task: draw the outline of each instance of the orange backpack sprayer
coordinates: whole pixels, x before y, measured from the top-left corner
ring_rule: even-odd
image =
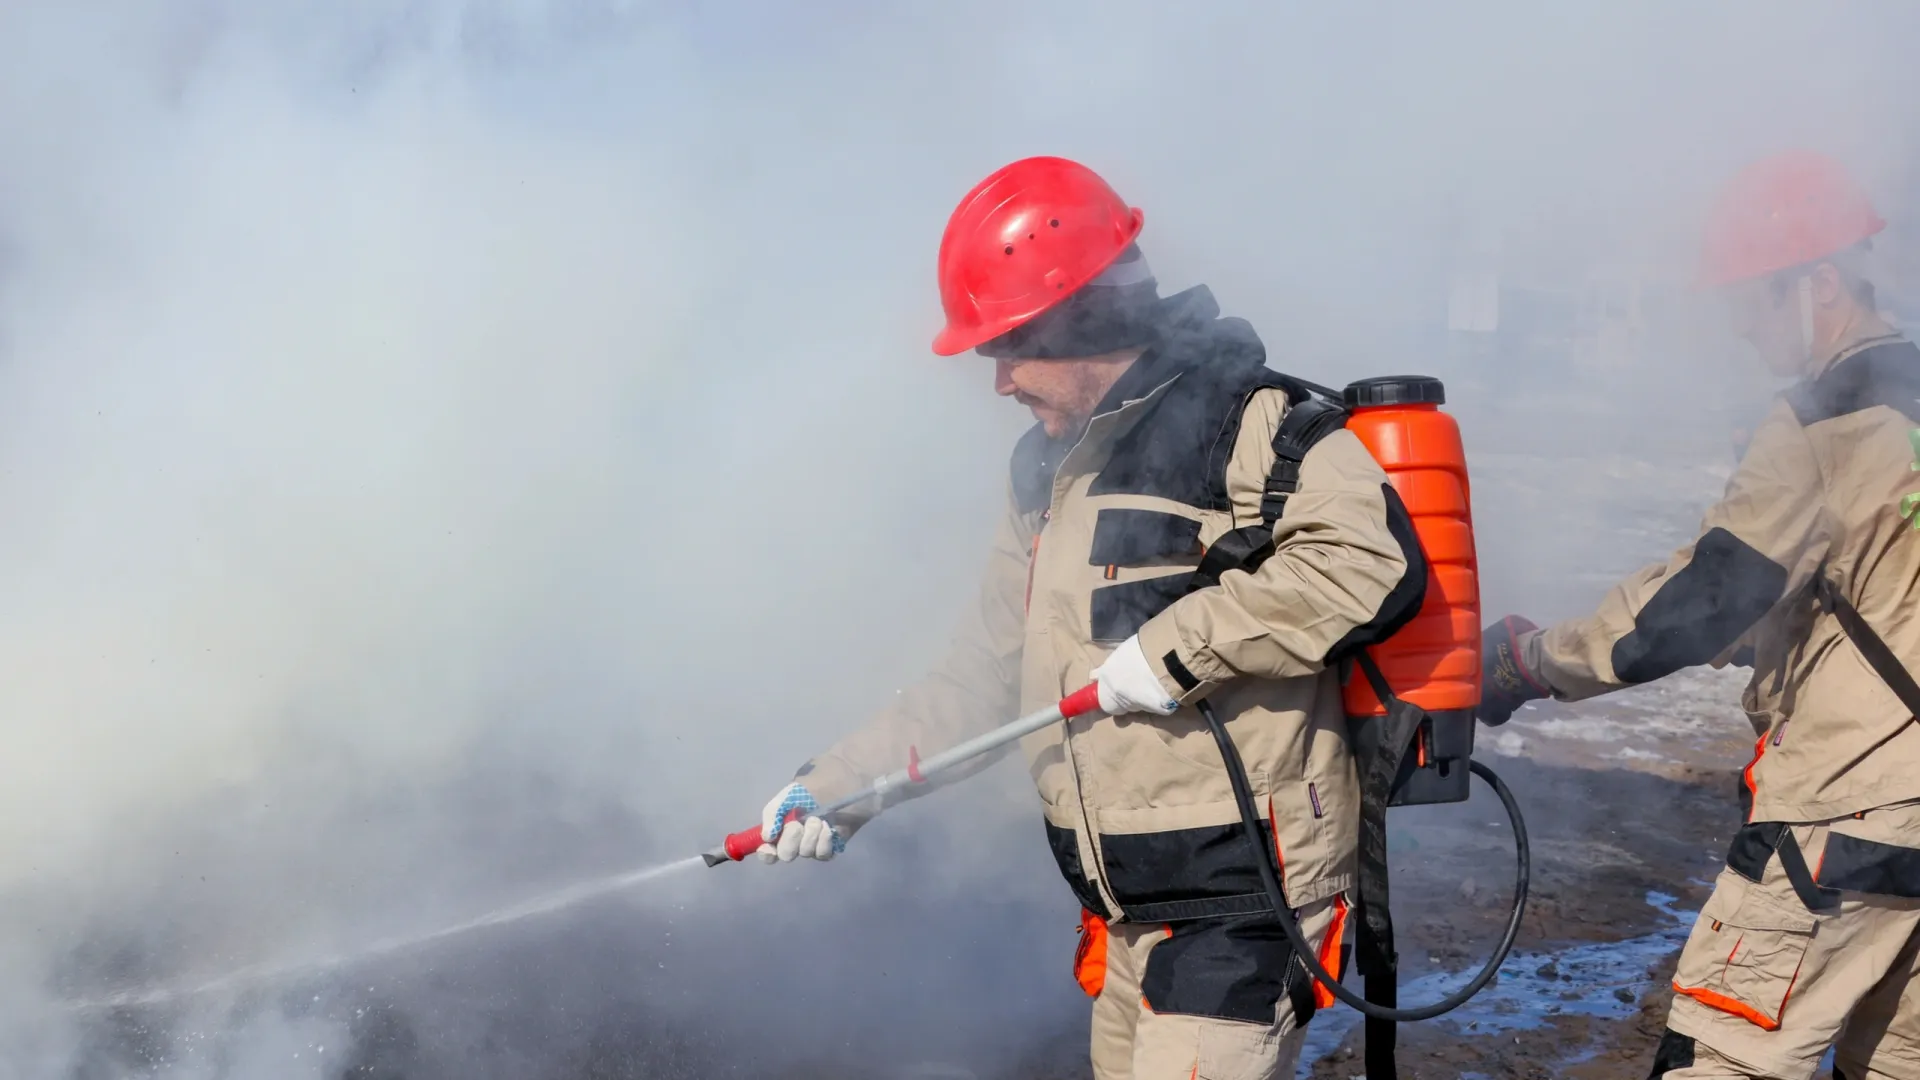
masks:
[[[1458,1008],[1492,980],[1517,937],[1530,880],[1530,856],[1523,818],[1513,795],[1489,768],[1471,759],[1481,668],[1479,593],[1468,474],[1458,424],[1441,409],[1445,391],[1438,379],[1407,375],[1351,383],[1341,395],[1302,383],[1290,390],[1290,407],[1274,440],[1276,463],[1266,489],[1284,498],[1297,487],[1300,463],[1319,440],[1343,427],[1357,436],[1389,475],[1389,522],[1404,531],[1411,579],[1422,583],[1420,600],[1404,621],[1334,660],[1344,667],[1343,698],[1361,783],[1355,959],[1364,981],[1365,999],[1353,994],[1320,964],[1291,915],[1237,747],[1207,701],[1197,702],[1225,762],[1260,877],[1299,961],[1323,988],[1366,1015],[1365,1054],[1368,1080],[1394,1080],[1395,1023],[1428,1019]],[[1466,801],[1472,775],[1480,776],[1501,800],[1514,830],[1517,858],[1514,902],[1502,938],[1488,962],[1466,985],[1438,1002],[1404,1009],[1397,1007],[1397,958],[1389,909],[1386,808]],[[1225,569],[1253,570],[1272,553],[1271,519],[1231,540],[1223,537],[1195,577],[1217,579]]]
[[[1475,709],[1480,700],[1482,634],[1477,561],[1471,517],[1470,484],[1460,432],[1453,418],[1441,410],[1445,389],[1437,379],[1413,377],[1364,380],[1348,386],[1342,397],[1350,415],[1347,424],[1385,471],[1410,516],[1428,571],[1425,597],[1415,616],[1385,641],[1366,651],[1393,694],[1425,712],[1396,781],[1391,806],[1461,801],[1468,797],[1467,761],[1472,751]],[[1345,713],[1357,729],[1371,732],[1390,712],[1364,671],[1356,671],[1344,684]]]

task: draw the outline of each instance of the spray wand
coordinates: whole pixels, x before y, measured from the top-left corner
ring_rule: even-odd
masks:
[[[1097,684],[1090,683],[1050,706],[922,760],[911,747],[906,767],[881,777],[866,787],[815,812],[823,817],[870,799],[877,799],[904,785],[927,783],[932,777],[1061,721],[1099,710]],[[762,826],[757,825],[727,836],[719,846],[700,855],[709,867],[740,861],[764,843]],[[788,815],[789,823],[801,815],[796,810]]]
[[[696,866],[704,859],[706,866],[742,860],[763,843],[760,826],[727,836],[721,846],[708,853],[642,869],[581,882],[452,926],[386,939],[356,950],[329,956],[255,965],[210,978],[178,981],[157,986],[129,988],[70,1003],[75,1009],[92,1010],[146,1006],[331,970],[351,963],[404,952],[473,931],[492,928],[551,913]],[[925,783],[934,776],[1065,719],[1094,711],[1099,708],[1097,687],[1091,683],[1055,704],[923,760],[910,750],[906,768],[882,777],[866,788],[819,811],[823,816],[907,784]]]

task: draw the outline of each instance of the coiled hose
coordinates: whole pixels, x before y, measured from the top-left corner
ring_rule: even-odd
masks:
[[[1255,866],[1288,941],[1309,974],[1337,998],[1372,1019],[1397,1023],[1427,1020],[1452,1011],[1471,999],[1493,979],[1517,939],[1531,878],[1530,849],[1522,814],[1510,790],[1491,769],[1470,759],[1470,771],[1490,786],[1505,808],[1515,836],[1517,863],[1513,905],[1501,940],[1488,962],[1464,987],[1439,1001],[1421,1007],[1395,1008],[1371,1003],[1349,989],[1320,963],[1314,948],[1308,944],[1285,899],[1242,760],[1233,741],[1208,701],[1196,703],[1220,750],[1240,813],[1245,837],[1253,850]]]

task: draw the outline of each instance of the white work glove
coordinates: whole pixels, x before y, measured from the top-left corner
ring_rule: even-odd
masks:
[[[1090,673],[1098,685],[1099,702],[1102,711],[1113,716],[1142,712],[1165,716],[1175,712],[1179,704],[1167,691],[1147,662],[1136,634],[1118,646],[1105,662]]]
[[[780,791],[764,808],[761,822],[763,843],[756,852],[764,863],[787,862],[802,857],[825,861],[844,850],[844,842],[836,830],[821,817],[812,816],[818,809],[818,803],[806,787],[796,781]],[[803,817],[788,822],[788,816],[797,810]]]

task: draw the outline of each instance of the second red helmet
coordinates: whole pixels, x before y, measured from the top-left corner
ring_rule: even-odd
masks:
[[[1707,223],[1699,284],[1711,286],[1760,277],[1830,257],[1863,242],[1886,227],[1866,193],[1837,161],[1817,153],[1795,150],[1755,162],[1735,176],[1723,192]]]

